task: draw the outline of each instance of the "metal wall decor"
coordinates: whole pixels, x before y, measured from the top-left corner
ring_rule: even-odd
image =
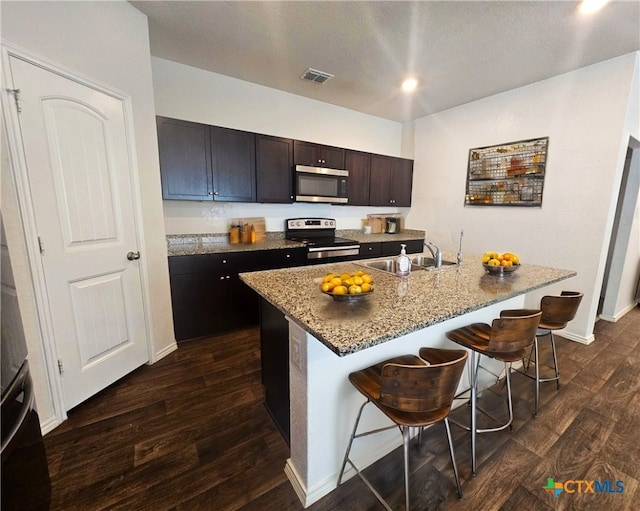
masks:
[[[465,206],[541,206],[546,164],[548,143],[549,137],[519,141],[500,145],[469,149],[469,154],[465,201]]]

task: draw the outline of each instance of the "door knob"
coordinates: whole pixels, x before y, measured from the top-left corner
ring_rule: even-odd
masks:
[[[138,252],[128,252],[126,258],[131,261],[134,260],[138,260],[140,257],[140,253]]]

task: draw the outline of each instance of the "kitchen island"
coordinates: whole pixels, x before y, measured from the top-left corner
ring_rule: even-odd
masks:
[[[503,310],[523,307],[526,293],[575,276],[573,271],[523,264],[518,271],[502,277],[486,274],[478,262],[479,258],[469,258],[469,263],[433,271],[417,271],[405,278],[367,268],[356,262],[311,266],[241,274],[241,279],[284,315],[289,322],[290,454],[285,471],[303,504],[308,506],[334,489],[348,440],[358,409],[364,398],[348,382],[348,373],[398,355],[416,354],[422,346],[452,347],[445,334],[449,330],[477,321],[489,322]],[[359,269],[367,271],[374,277],[374,292],[354,303],[339,302],[320,292],[320,281],[326,273],[354,272]],[[393,429],[373,439],[366,437],[353,444],[352,457],[360,468],[364,468],[400,445],[400,435]],[[383,416],[371,406],[363,414],[361,430],[388,425]],[[498,374],[502,365],[483,360],[481,365]],[[460,387],[469,386],[465,375]],[[346,478],[355,474],[352,470],[346,472]],[[492,380],[483,383],[488,387]]]

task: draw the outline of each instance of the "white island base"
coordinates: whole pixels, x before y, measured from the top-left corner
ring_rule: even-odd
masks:
[[[502,310],[524,308],[525,295],[520,295],[448,320],[352,354],[340,357],[295,323],[289,320],[290,385],[290,456],[285,467],[285,472],[303,505],[307,507],[335,489],[346,448],[359,408],[365,399],[349,382],[348,375],[352,372],[399,355],[418,354],[420,347],[461,348],[446,338],[446,332],[474,322],[490,323]],[[402,444],[402,439],[398,430],[392,429],[386,432],[355,440],[350,457],[361,470],[378,460]],[[359,431],[388,426],[390,422],[373,405],[364,409]],[[480,365],[495,374],[500,374],[504,367],[503,363],[483,357]],[[495,383],[495,376],[480,370],[480,390]],[[459,390],[468,388],[468,373],[464,371]],[[348,465],[344,480],[356,475],[354,469]]]

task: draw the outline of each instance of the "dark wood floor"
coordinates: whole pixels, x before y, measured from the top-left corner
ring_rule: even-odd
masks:
[[[53,510],[229,510],[282,511],[303,509],[282,470],[289,451],[262,405],[258,329],[250,329],[231,334],[182,344],[177,351],[152,366],[142,367],[71,412],[67,421],[45,437],[53,487]],[[471,478],[468,434],[453,425],[454,441],[466,499],[457,499],[443,429],[437,425],[426,432],[421,445],[411,449],[413,510],[640,510],[640,308],[636,308],[614,324],[601,321],[596,325],[596,342],[586,346],[561,339],[558,343],[562,381],[560,392],[553,383],[543,384],[541,416],[533,419],[533,382],[518,374],[513,375],[516,419],[513,431],[480,435],[478,448],[479,458],[478,476]],[[383,509],[361,481],[355,477],[309,508],[313,511]],[[367,471],[396,509],[403,509],[401,450],[396,450]],[[562,493],[556,499],[542,489],[549,477],[561,482],[572,480],[623,481],[623,493],[572,494]],[[486,408],[504,408],[500,384],[480,398]],[[464,404],[453,413],[464,421],[470,410]]]

